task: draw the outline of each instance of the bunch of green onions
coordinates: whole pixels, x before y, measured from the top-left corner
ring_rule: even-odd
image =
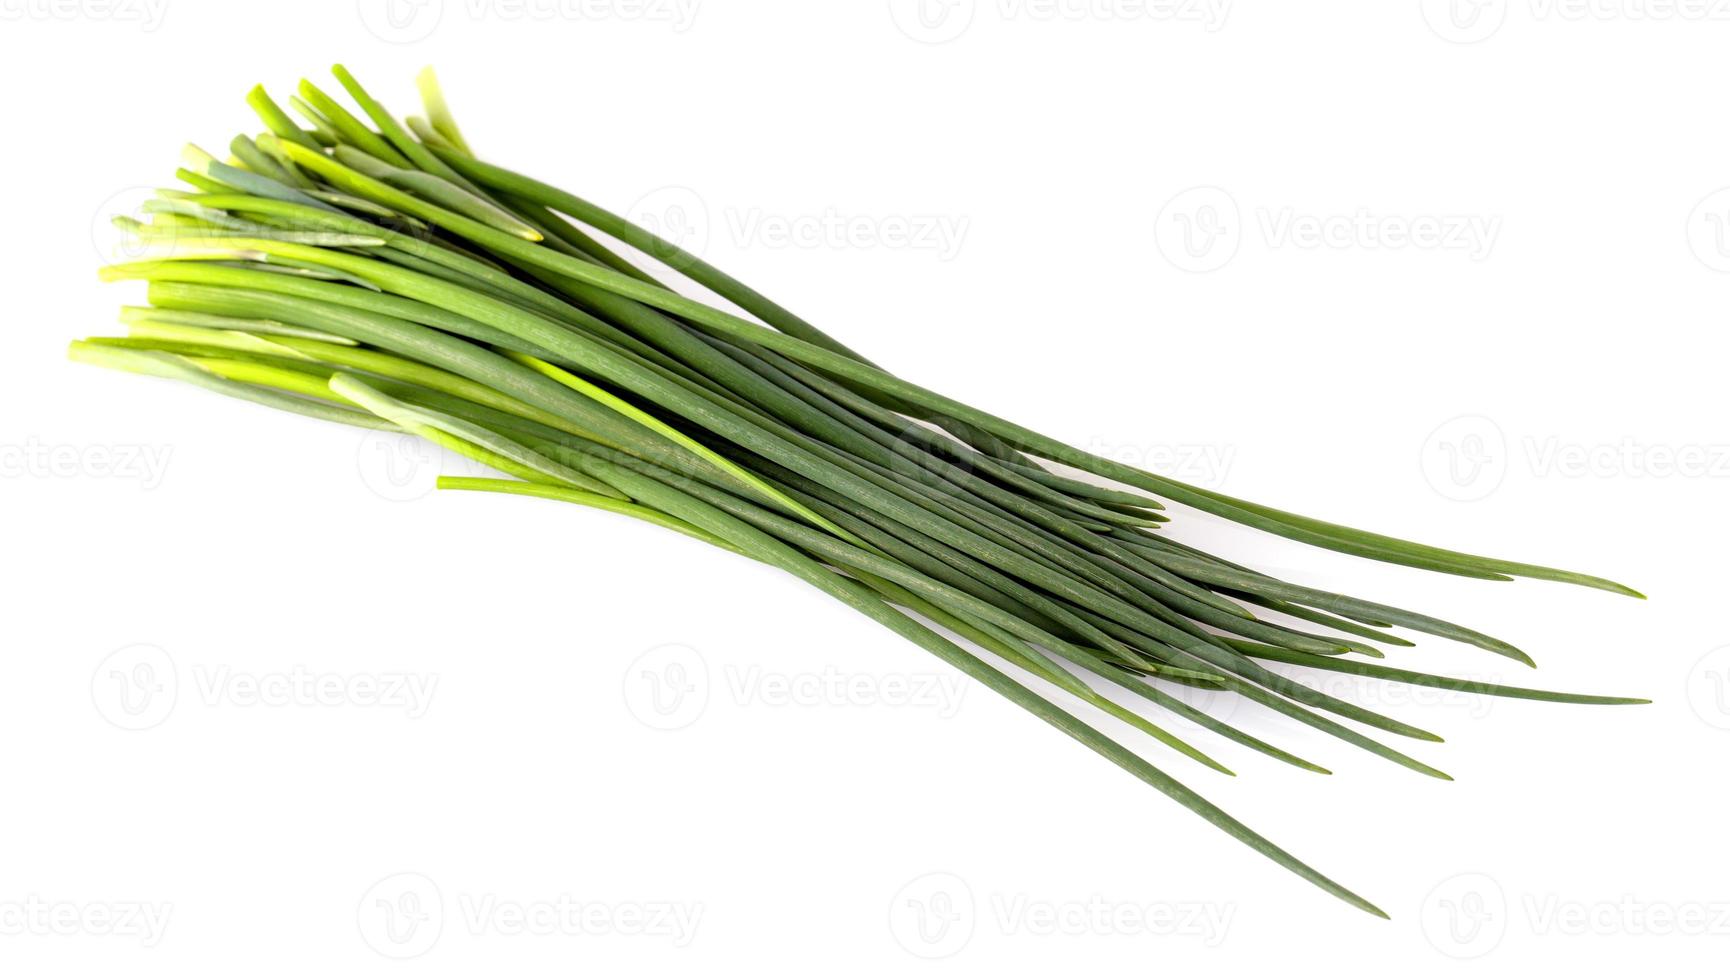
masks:
[[[305,80],[285,110],[259,87],[247,99],[267,132],[234,138],[226,161],[190,146],[176,175],[186,188],[160,191],[138,217],[116,219],[157,257],[103,269],[103,279],[147,281],[149,305],[122,311],[128,335],[74,341],[74,360],[193,383],[223,394],[333,422],[414,434],[498,470],[504,478],[440,478],[439,487],[542,497],[626,514],[788,571],[912,641],[1323,890],[1378,916],[1382,911],[1277,846],[1003,668],[1007,665],[1219,772],[1231,770],[1154,721],[1162,711],[1292,766],[1327,771],[1173,697],[1167,684],[1228,691],[1423,775],[1450,777],[1343,722],[1423,741],[1438,736],[1319,691],[1267,666],[1287,664],[1495,696],[1589,704],[1642,702],[1470,682],[1380,665],[1380,646],[1412,646],[1395,627],[1459,641],[1530,664],[1513,645],[1426,615],[1279,580],[1173,540],[1162,499],[1338,552],[1481,579],[1540,578],[1639,595],[1605,579],[1430,547],[1279,511],[1097,457],[897,377],[693,254],[575,195],[477,158],[452,119],[430,70],[419,78],[426,114],[399,122],[340,65],[332,71],[360,113]],[[644,252],[747,313],[743,318],[677,293],[614,249]],[[1054,473],[1052,461],[1116,483],[1116,489]]]

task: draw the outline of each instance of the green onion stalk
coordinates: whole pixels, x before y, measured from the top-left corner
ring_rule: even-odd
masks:
[[[124,335],[74,341],[74,360],[173,380],[324,421],[416,435],[495,470],[498,477],[441,477],[440,488],[541,498],[630,516],[788,572],[914,643],[1313,885],[1371,914],[1384,912],[1228,814],[1086,718],[1102,714],[1218,775],[1233,770],[1166,726],[1172,718],[1300,770],[1330,772],[1173,695],[1178,687],[1225,692],[1430,778],[1451,777],[1388,743],[1387,736],[1439,743],[1440,736],[1317,689],[1281,666],[1492,696],[1597,705],[1646,702],[1474,682],[1382,665],[1386,649],[1413,646],[1397,629],[1464,643],[1531,666],[1531,658],[1507,642],[1428,615],[1293,583],[1178,541],[1167,501],[1332,551],[1484,580],[1549,579],[1638,597],[1633,589],[1590,575],[1442,549],[1277,510],[1099,457],[909,380],[875,363],[696,255],[572,193],[481,159],[460,132],[430,69],[418,78],[426,115],[399,121],[341,65],[332,72],[354,109],[307,80],[283,107],[260,86],[246,96],[263,130],[233,138],[226,159],[188,146],[172,187],[115,223],[151,257],[102,269],[103,280],[147,282],[148,305],[123,308]],[[642,256],[725,299],[739,314],[690,297],[643,267]]]

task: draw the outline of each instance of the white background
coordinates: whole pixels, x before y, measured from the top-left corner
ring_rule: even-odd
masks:
[[[1724,5],[1398,2],[1042,5],[1029,0],[821,3],[444,0],[383,4],[0,0],[0,79],[6,92],[6,316],[0,374],[5,621],[0,700],[10,793],[0,817],[0,970],[9,976],[389,975],[394,976],[994,975],[1333,972],[1341,976],[1716,975],[1730,951],[1724,760],[1730,745],[1730,627],[1722,614],[1730,449],[1723,394],[1730,130],[1723,125]],[[627,520],[531,500],[429,492],[434,455],[166,383],[68,364],[67,339],[106,331],[137,289],[97,285],[108,215],[169,180],[183,141],[218,149],[257,126],[241,99],[255,81],[285,94],[340,59],[401,115],[415,109],[412,73],[432,62],[479,152],[680,232],[708,257],[908,376],[1081,445],[1279,506],[1453,547],[1607,574],[1649,592],[1648,602],[1550,584],[1465,581],[1320,553],[1180,511],[1176,534],[1267,569],[1467,622],[1526,647],[1541,670],[1435,640],[1395,662],[1512,683],[1655,698],[1651,707],[1583,708],[1366,687],[1363,702],[1446,735],[1446,745],[1402,744],[1459,780],[1431,781],[1245,706],[1232,719],[1336,771],[1312,776],[1197,733],[1239,776],[1212,774],[1121,728],[1106,726],[1206,795],[1389,910],[1385,923],[1330,900],[984,690],[963,687],[935,660],[789,577]],[[330,697],[253,698],[248,684],[334,684]],[[513,916],[563,902],[589,917],[518,930]],[[647,685],[682,671],[687,698],[662,715]]]

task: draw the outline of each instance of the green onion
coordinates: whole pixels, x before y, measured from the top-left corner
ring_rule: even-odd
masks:
[[[1442,780],[1450,776],[1342,722],[1434,744],[1441,736],[1325,693],[1276,667],[1315,669],[1489,696],[1581,704],[1645,703],[1470,681],[1385,665],[1386,650],[1413,646],[1404,629],[1532,664],[1516,646],[1442,619],[1269,576],[1179,541],[1168,502],[1347,554],[1487,580],[1544,578],[1638,596],[1634,590],[1595,576],[1441,549],[1276,510],[1100,458],[889,372],[716,267],[579,196],[477,158],[429,69],[418,78],[425,114],[402,123],[340,65],[332,71],[358,113],[306,80],[287,101],[305,129],[259,86],[245,98],[268,132],[233,137],[228,163],[189,145],[176,175],[190,190],[166,190],[116,227],[149,245],[156,258],[102,269],[104,281],[144,280],[150,304],[121,311],[128,335],[74,341],[71,357],[99,366],[186,382],[235,398],[338,423],[411,433],[498,470],[503,477],[441,477],[440,488],[526,496],[620,513],[789,572],[909,640],[1320,889],[1376,916],[1385,913],[1225,813],[1086,718],[1111,717],[1150,739],[1145,747],[1229,776],[1234,770],[1162,723],[1161,714],[1298,769],[1330,772],[1173,696],[1170,685],[1225,691],[1254,705],[1255,721],[1282,714],[1407,769]],[[629,259],[631,250],[650,254],[744,312],[732,314],[662,283]],[[1053,472],[1053,462],[1126,485],[1112,488]]]

